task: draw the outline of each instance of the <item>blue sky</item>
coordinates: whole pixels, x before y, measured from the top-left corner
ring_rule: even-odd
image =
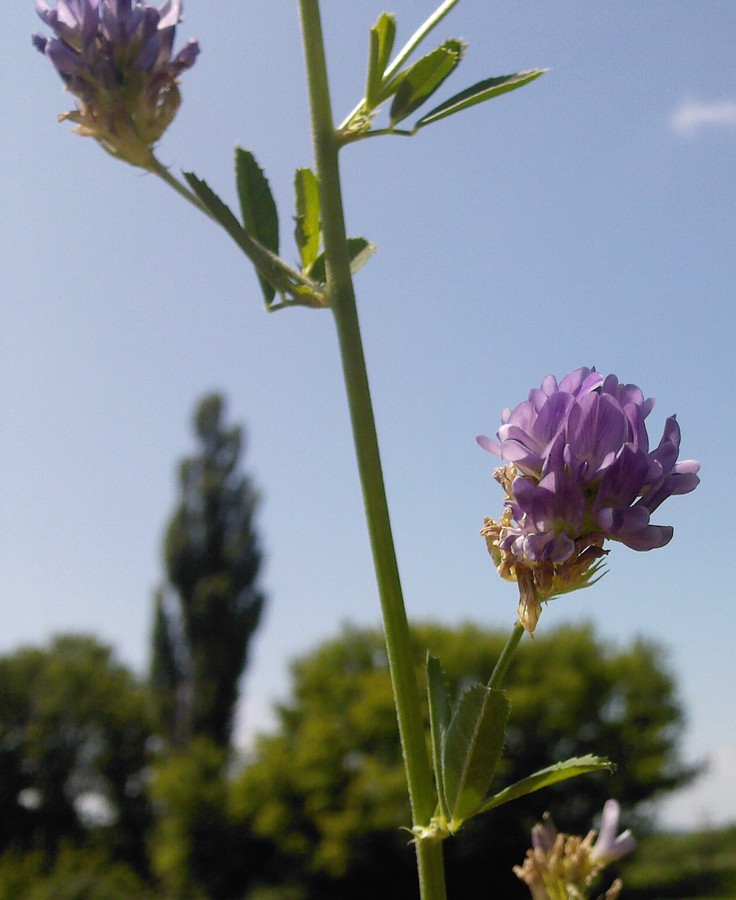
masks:
[[[649,429],[656,441],[666,416],[676,411],[683,431],[682,458],[700,458],[702,483],[694,494],[669,500],[655,520],[676,527],[669,547],[643,555],[615,546],[602,584],[546,607],[539,628],[589,619],[613,643],[642,635],[664,643],[688,712],[687,757],[711,760],[711,774],[663,809],[669,825],[699,825],[736,819],[736,729],[731,686],[736,676],[731,533],[721,524],[735,500],[733,474],[717,470],[734,456],[734,407],[720,397],[734,360],[736,277],[736,64],[732,50],[736,11],[732,2],[520,2],[505,5],[463,0],[435,34],[469,41],[466,58],[439,98],[485,77],[546,65],[552,70],[528,87],[427,129],[414,139],[380,138],[346,149],[342,159],[348,228],[376,242],[379,251],[356,280],[399,561],[410,618],[512,626],[515,589],[497,579],[478,533],[484,515],[498,514],[501,497],[490,475],[494,462],[475,445],[476,433],[494,434],[502,407],[516,405],[544,375],[593,364],[658,398]],[[55,119],[72,105],[53,69],[30,46],[29,32],[44,29],[29,3],[14,3],[0,36],[8,74],[2,89],[3,220],[0,391],[0,593],[4,611],[0,651],[47,640],[55,631],[93,631],[116,646],[121,658],[142,672],[147,662],[152,592],[161,579],[160,538],[175,500],[175,463],[193,447],[188,422],[196,400],[211,389],[227,394],[230,417],[248,429],[246,464],[262,494],[259,524],[267,560],[263,581],[271,598],[245,683],[243,736],[268,725],[270,703],[288,691],[288,660],[335,633],[343,622],[376,624],[378,609],[332,322],[328,312],[295,310],[265,315],[255,278],[233,244],[161,183],[115,161]],[[252,2],[188,0],[177,43],[197,36],[203,54],[183,80],[184,103],[158,154],[167,166],[193,170],[233,200],[232,151],[236,143],[253,150],[269,177],[280,209],[283,247],[290,243],[293,170],[312,163],[296,3]],[[341,119],[362,95],[368,29],[384,7],[365,0],[324,0],[323,9],[336,118]],[[434,7],[423,0],[396,0],[400,44]]]

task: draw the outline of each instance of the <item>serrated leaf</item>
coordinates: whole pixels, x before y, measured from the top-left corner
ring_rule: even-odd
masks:
[[[534,80],[545,73],[548,69],[535,69],[510,75],[496,77],[487,79],[476,84],[453,96],[418,120],[414,127],[414,132],[429,124],[454,114],[462,110],[520,87]]]
[[[200,179],[192,172],[183,172],[184,178],[200,200],[214,218],[237,242],[242,228],[237,219],[229,208],[204,180]]]
[[[473,814],[487,793],[502,750],[509,711],[509,701],[503,691],[490,689],[483,684],[475,684],[462,694],[447,729],[443,751],[443,778],[447,809],[451,827],[454,831],[464,820]]]
[[[446,818],[447,812],[444,788],[442,756],[446,733],[451,720],[451,710],[449,696],[446,681],[438,659],[428,653],[426,667],[432,753],[438,797],[441,812]]]
[[[278,254],[279,246],[279,233],[278,216],[274,200],[268,182],[263,171],[258,165],[252,152],[237,147],[235,152],[236,160],[236,181],[243,222],[243,230],[274,254]],[[273,300],[275,293],[273,286],[259,274],[259,279],[267,305]]]
[[[376,246],[363,238],[348,238],[347,242],[351,273],[354,274],[363,266],[376,250]],[[325,254],[321,253],[311,265],[307,273],[308,277],[313,281],[320,283],[326,282]]]
[[[296,210],[295,225],[295,237],[300,255],[302,270],[307,270],[315,260],[319,251],[320,233],[320,202],[317,176],[308,168],[296,169],[295,178]]]
[[[396,32],[396,20],[394,15],[383,12],[370,32],[369,59],[366,81],[366,104],[369,110],[375,108],[380,101],[380,92],[385,72],[394,43]]]
[[[255,266],[260,280],[266,280],[266,284],[273,290],[271,297],[275,296],[275,292],[301,297],[313,297],[319,301],[318,287],[306,277],[292,269],[254,238],[247,234],[230,209],[208,185],[193,173],[183,172],[184,177],[198,198],[217,222],[222,226]],[[267,306],[270,301],[267,293]]]
[[[435,92],[460,62],[465,47],[459,40],[449,40],[404,71],[399,77],[390,112],[391,125],[393,126],[411,114]]]
[[[586,773],[607,769],[612,771],[615,767],[608,759],[588,755],[583,757],[569,759],[541,770],[519,781],[504,789],[492,797],[485,800],[475,814],[481,813],[520,797],[556,783],[573,778]]]

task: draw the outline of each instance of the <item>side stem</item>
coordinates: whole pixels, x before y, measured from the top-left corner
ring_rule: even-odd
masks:
[[[514,653],[524,633],[524,627],[517,621],[505,645],[493,671],[487,686],[492,689],[499,689],[505,677],[508,668]]]
[[[383,616],[386,643],[414,825],[427,825],[435,811],[436,795],[425,737],[411,640],[403,599],[391,529],[371,400],[348,256],[338,161],[338,135],[333,122],[318,0],[299,0],[310,100],[315,160],[319,180],[328,293],[336,324],[364,501]],[[422,900],[444,900],[445,894],[441,841],[418,840],[416,845]]]
[[[159,160],[154,157],[148,171],[160,178],[196,208],[207,216],[215,221],[210,212],[193,192],[176,178]]]

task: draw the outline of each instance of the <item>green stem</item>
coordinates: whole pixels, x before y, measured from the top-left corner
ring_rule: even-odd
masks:
[[[383,616],[386,643],[414,825],[428,825],[436,806],[436,796],[425,736],[411,639],[404,605],[389,516],[347,248],[338,159],[338,135],[333,122],[318,0],[299,0],[308,81],[316,168],[319,180],[328,295],[335,318],[367,520]],[[445,894],[441,841],[417,840],[416,847],[422,900],[444,900]]]
[[[512,657],[524,633],[524,626],[517,622],[498,660],[488,683],[489,689],[499,689],[504,679]]]
[[[154,157],[153,161],[148,170],[160,178],[200,211],[204,213],[210,218],[216,221],[207,208],[189,188],[172,175],[168,169]]]

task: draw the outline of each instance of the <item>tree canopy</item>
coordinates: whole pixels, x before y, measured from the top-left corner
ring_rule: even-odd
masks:
[[[53,855],[62,841],[82,841],[93,827],[108,835],[116,851],[134,864],[144,868],[144,834],[151,819],[143,775],[147,759],[147,741],[152,732],[152,709],[148,689],[114,658],[111,648],[88,635],[65,635],[54,638],[46,648],[23,648],[0,658],[0,791],[3,813],[0,823],[0,849],[39,849]]]

